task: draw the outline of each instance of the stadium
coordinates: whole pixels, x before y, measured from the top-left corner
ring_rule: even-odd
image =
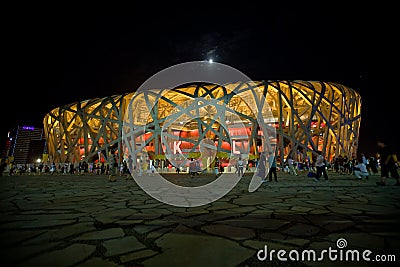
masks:
[[[202,154],[201,145],[207,140],[214,149],[214,156],[221,160],[243,154],[250,161],[258,159],[262,151],[273,150],[279,162],[283,162],[289,154],[299,162],[309,159],[319,151],[329,160],[339,155],[354,156],[357,152],[357,144],[361,119],[361,96],[353,89],[337,83],[313,81],[297,81],[265,81],[239,82],[220,85],[201,83],[195,83],[171,89],[158,89],[140,96],[134,92],[86,100],[65,105],[55,108],[45,115],[43,123],[48,152],[48,161],[57,163],[85,161],[90,162],[99,161],[108,162],[112,154],[118,154],[121,161],[131,155],[137,161],[145,155],[152,160],[171,161],[186,158],[197,158]],[[261,129],[256,114],[264,114],[263,110],[253,110],[262,107],[250,105],[252,95],[262,95],[269,109],[263,120],[269,129],[273,129],[268,135],[268,149],[265,143],[265,130]],[[129,131],[124,130],[127,118],[132,125],[139,126],[140,130],[129,136]],[[229,113],[217,117],[218,111],[215,106],[223,103]],[[191,104],[197,99],[204,99],[211,102],[207,105],[197,102],[198,107]],[[179,118],[176,114],[178,109],[184,115]],[[243,92],[253,93],[243,98]],[[193,113],[197,116],[187,116]]]

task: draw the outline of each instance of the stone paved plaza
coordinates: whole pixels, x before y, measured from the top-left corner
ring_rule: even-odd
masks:
[[[303,174],[296,177],[278,172],[278,182],[265,183],[255,192],[249,193],[247,189],[251,177],[246,175],[229,194],[211,204],[190,208],[176,207],[161,203],[149,196],[131,179],[119,176],[116,182],[108,182],[106,176],[94,175],[66,175],[6,176],[0,177],[1,201],[0,233],[2,266],[228,266],[376,266],[378,262],[333,261],[325,257],[323,261],[301,260],[278,261],[276,254],[262,262],[257,257],[257,253],[267,245],[269,250],[287,250],[286,259],[290,250],[312,250],[319,252],[330,247],[338,249],[337,239],[343,238],[347,243],[346,250],[356,250],[362,252],[367,249],[373,251],[369,257],[373,259],[378,254],[387,256],[394,255],[400,262],[400,186],[393,186],[395,179],[388,179],[388,186],[376,186],[379,176],[370,176],[368,180],[357,181],[354,176],[329,173],[330,182],[317,182]],[[191,178],[186,174],[169,176],[171,180],[181,184],[206,183],[211,178],[205,175]],[[388,261],[379,265],[389,265]]]

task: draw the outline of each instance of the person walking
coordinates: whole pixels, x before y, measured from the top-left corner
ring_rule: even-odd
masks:
[[[240,157],[242,156],[240,156],[237,162],[238,177],[242,177],[244,174],[244,160]]]
[[[326,182],[327,180],[328,182],[328,175],[326,169],[325,159],[323,155],[322,156],[322,151],[318,151],[317,153],[318,153],[315,164],[316,170],[316,174],[315,181],[319,181],[321,176],[323,175]]]
[[[50,174],[53,175],[56,171],[56,165],[54,161],[51,163],[50,172]]]
[[[114,182],[116,181],[116,177],[118,168],[117,156],[115,155],[113,155],[111,159],[109,172],[108,179],[109,182]]]
[[[268,177],[270,182],[271,182],[273,177],[276,182],[277,182],[277,167],[276,158],[273,152],[270,152],[268,161],[270,165],[270,168],[268,173]],[[266,178],[265,180],[264,178],[263,182],[267,182]]]
[[[191,160],[189,164],[189,173],[191,177],[194,177],[196,172],[196,161],[195,163],[194,158],[191,158]]]
[[[381,140],[378,140],[377,142],[378,150],[377,154],[378,153],[380,160],[380,165],[381,179],[378,183],[377,181],[376,184],[382,186],[386,185],[386,178],[389,178],[389,176],[396,179],[396,186],[400,186],[400,181],[399,174],[397,170],[398,166],[397,157],[396,153],[392,150],[392,147],[388,145]]]
[[[292,157],[290,156],[289,155],[287,162],[288,160],[289,173],[290,175],[294,175],[296,176],[298,175],[296,171],[296,167],[294,165],[294,161]]]
[[[152,164],[154,163],[150,164],[148,175],[151,176],[155,176],[156,172],[156,169],[154,165]]]
[[[372,156],[369,157],[369,162],[371,173],[371,175],[376,175],[378,172],[378,163],[376,157]]]
[[[219,167],[220,169],[219,164],[220,164],[218,159],[216,158],[214,165],[214,167],[215,177],[218,178],[219,174]]]

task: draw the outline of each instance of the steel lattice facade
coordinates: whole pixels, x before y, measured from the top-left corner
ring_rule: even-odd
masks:
[[[251,152],[257,158],[257,129],[255,120],[251,121],[251,112],[240,97],[235,97],[236,90],[256,90],[263,94],[270,108],[274,119],[273,124],[276,130],[276,150],[281,161],[289,154],[298,157],[310,152],[322,151],[326,158],[331,159],[339,154],[351,157],[357,153],[357,147],[361,118],[361,96],[355,90],[337,83],[310,81],[260,81],[249,83],[239,83],[220,85],[195,84],[191,86],[176,88],[161,96],[157,102],[156,112],[150,112],[150,118],[144,118],[144,123],[149,125],[145,145],[141,148],[150,149],[156,155],[164,154],[160,137],[162,125],[172,108],[178,105],[184,100],[204,96],[214,98],[219,101],[223,101],[238,113],[239,118],[253,122],[253,128],[249,130],[250,145],[254,145]],[[87,100],[64,105],[51,110],[44,118],[44,128],[50,161],[59,162],[75,162],[83,160],[90,162],[101,153],[106,161],[112,151],[123,151],[122,130],[126,108],[134,97],[136,92]],[[223,138],[220,134],[218,150],[229,153],[230,146],[224,146],[223,142],[231,143],[229,138]],[[196,131],[200,131],[200,136],[203,129],[213,130],[204,119],[204,123],[198,123]],[[199,145],[195,141],[191,143],[188,137],[189,149]],[[139,116],[142,111],[137,110]],[[218,134],[216,129],[214,136]]]

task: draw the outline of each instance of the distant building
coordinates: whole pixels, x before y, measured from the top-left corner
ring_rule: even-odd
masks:
[[[10,131],[8,134],[8,136],[6,140],[4,144],[3,142],[1,145],[2,147],[1,152],[1,156],[0,156],[1,158],[5,158],[9,156],[10,155],[11,141],[9,135],[10,135]]]
[[[18,126],[16,130],[12,132],[9,138],[11,142],[10,147],[10,151],[8,155],[13,157],[14,163],[19,164],[30,164],[34,163],[38,159],[42,159],[43,155],[45,151],[46,141],[45,141],[43,128],[39,128],[31,126]]]

